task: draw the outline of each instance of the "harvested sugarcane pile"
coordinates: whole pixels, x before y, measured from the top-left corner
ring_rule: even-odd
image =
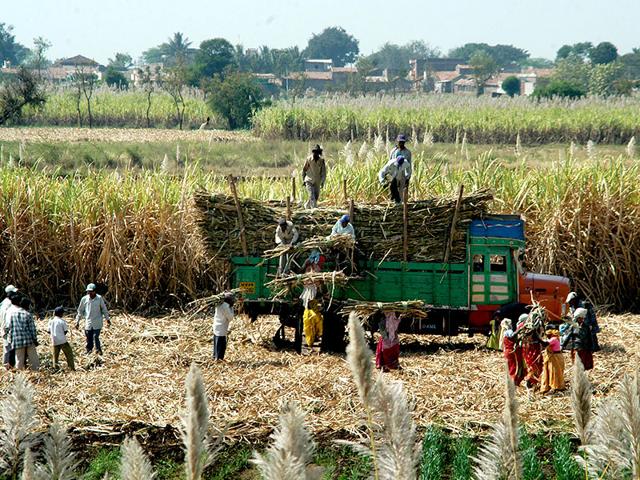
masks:
[[[195,300],[187,304],[187,310],[191,318],[192,317],[212,311],[224,301],[224,298],[227,293],[231,293],[232,295],[236,296],[242,292],[242,289],[238,288]]]
[[[347,316],[354,311],[358,317],[362,319],[367,319],[378,313],[384,313],[393,312],[397,313],[400,318],[427,318],[426,304],[420,300],[415,300],[411,301],[387,302],[359,302],[353,301],[347,302],[340,312],[341,315]]]
[[[309,285],[327,285],[330,290],[336,287],[341,287],[346,285],[350,279],[343,271],[335,271],[333,272],[313,272],[286,276],[276,278],[265,285],[272,292],[272,298],[280,298],[289,294],[294,288]]]
[[[408,203],[408,260],[443,262],[449,241],[451,226],[456,208],[457,198],[435,198]],[[390,205],[355,205],[352,221],[355,227],[358,251],[367,258],[385,259],[389,261],[401,261],[403,257],[403,206]],[[201,215],[199,224],[209,247],[215,256],[243,256],[242,238],[237,206],[233,197],[229,195],[200,192],[194,198]],[[239,199],[239,208],[242,216],[245,244],[249,255],[260,256],[267,250],[272,250],[277,219],[286,215],[286,207],[276,204],[270,205],[250,199]],[[453,262],[464,261],[466,254],[466,238],[468,225],[473,218],[479,218],[486,214],[488,203],[493,197],[487,190],[480,190],[462,197],[451,241],[449,260]],[[334,224],[345,211],[328,208],[318,208],[311,210],[293,210],[291,219],[299,232],[301,241],[329,235]]]
[[[335,235],[331,237],[321,236],[311,238],[295,245],[279,245],[275,248],[264,251],[263,258],[269,259],[279,257],[284,254],[295,254],[309,252],[313,250],[317,250],[323,253],[331,251],[338,251],[346,253],[352,251],[355,245],[354,239],[350,235],[343,234],[339,235]]]

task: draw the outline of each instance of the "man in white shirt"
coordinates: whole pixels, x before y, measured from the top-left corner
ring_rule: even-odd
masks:
[[[15,351],[7,339],[5,327],[6,325],[7,313],[12,304],[10,296],[17,293],[18,289],[12,285],[7,285],[5,289],[5,297],[0,304],[0,334],[3,339],[3,365],[8,369],[15,367]]]
[[[54,316],[48,323],[48,329],[52,343],[53,351],[53,366],[55,369],[59,368],[59,355],[61,350],[64,353],[69,369],[75,371],[74,355],[70,344],[69,344],[66,336],[68,332],[68,326],[66,322],[63,318],[64,314],[64,308],[60,306],[55,309]]]
[[[111,326],[108,310],[104,300],[101,296],[96,293],[96,285],[91,283],[86,286],[86,295],[82,298],[78,307],[76,318],[76,328],[79,328],[80,319],[83,318],[85,321],[86,353],[89,354],[93,351],[94,345],[97,353],[102,356],[102,350],[99,336],[103,325],[103,320],[106,320],[107,326]]]
[[[293,222],[287,220],[281,217],[278,221],[278,225],[275,232],[275,241],[276,245],[284,245],[286,246],[293,245],[298,241],[299,235],[297,228],[294,226]],[[278,275],[287,273],[289,269],[289,262],[290,258],[289,254],[285,253],[279,257]]]
[[[379,172],[378,177],[382,186],[389,186],[392,200],[397,204],[401,204],[404,192],[407,187],[412,174],[412,168],[411,163],[407,161],[403,156],[398,156],[394,159],[390,159],[387,163]]]
[[[350,235],[355,241],[355,233],[353,225],[350,222],[350,217],[348,214],[344,214],[333,226],[332,231],[330,236],[341,235]]]
[[[232,293],[225,293],[223,302],[216,307],[214,316],[213,329],[213,356],[215,361],[223,361],[225,355],[227,343],[227,337],[231,320],[234,318],[233,305],[236,301]]]

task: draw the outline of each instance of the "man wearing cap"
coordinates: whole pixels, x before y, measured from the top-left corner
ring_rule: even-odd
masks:
[[[573,312],[573,320],[570,324],[570,328],[568,334],[563,341],[562,348],[571,350],[571,356],[573,362],[577,352],[585,370],[591,370],[593,367],[593,347],[591,331],[585,321],[588,313],[587,309],[580,307]]]
[[[388,185],[390,190],[391,199],[397,204],[401,203],[405,191],[408,187],[408,185],[412,172],[411,164],[401,155],[389,160],[385,166],[379,171],[378,177],[380,182],[383,187]]]
[[[80,319],[83,318],[85,322],[86,348],[86,353],[89,354],[93,351],[95,345],[96,352],[102,356],[102,350],[99,336],[103,325],[103,320],[106,320],[107,326],[111,326],[108,310],[104,300],[101,296],[96,293],[96,285],[91,283],[86,286],[86,295],[82,297],[77,310],[76,321],[76,328],[79,328]]]
[[[7,285],[5,288],[5,297],[0,304],[0,335],[2,335],[3,341],[3,364],[7,369],[15,367],[15,351],[9,342],[6,338],[6,319],[8,319],[8,312],[12,305],[11,296],[16,294],[18,290],[14,285]]]
[[[391,152],[389,159],[394,159],[399,156],[403,156],[408,163],[412,165],[412,156],[411,152],[405,145],[407,139],[404,134],[399,134],[396,139],[396,145]]]
[[[350,235],[355,241],[355,233],[353,225],[350,222],[350,218],[347,213],[340,218],[332,228],[331,237],[337,235]]]
[[[305,204],[305,208],[316,208],[320,194],[320,190],[324,185],[326,178],[326,167],[324,158],[322,156],[323,151],[319,144],[312,149],[312,153],[307,159],[304,165],[302,173],[303,177],[303,182],[308,192],[309,196],[308,200]]]
[[[599,351],[600,349],[597,334],[600,330],[595,312],[595,310],[590,302],[580,299],[576,291],[571,291],[566,298],[566,302],[568,305],[570,314],[573,315],[578,308],[583,308],[587,310],[587,314],[584,322],[591,332],[593,351]]]
[[[275,241],[276,245],[290,246],[295,244],[299,237],[298,231],[292,222],[280,217],[278,221],[278,225],[275,232]],[[287,253],[280,256],[279,261],[278,274],[286,273],[289,268],[289,254]]]
[[[24,295],[16,293],[10,297],[14,306],[8,311],[6,327],[6,337],[12,348],[15,352],[16,362],[16,368],[19,370],[24,370],[28,361],[31,370],[35,371],[39,369],[39,359],[36,348],[38,344],[34,316],[30,313],[31,303],[30,299]]]
[[[213,331],[213,356],[215,361],[223,361],[225,355],[227,344],[227,337],[230,323],[234,317],[233,306],[235,302],[234,296],[229,292],[225,292],[222,303],[216,307],[214,316]]]

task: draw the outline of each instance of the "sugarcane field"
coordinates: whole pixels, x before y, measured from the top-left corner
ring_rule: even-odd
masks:
[[[141,1],[95,14],[98,4],[73,0],[62,5],[15,5],[0,14],[0,328],[3,344],[0,389],[0,480],[365,480],[640,480],[640,152],[640,50],[631,42],[640,5],[601,9],[587,2],[576,10],[544,0],[534,9],[480,8],[469,0],[454,5],[346,3],[272,5],[252,0],[223,10],[200,0],[177,3]],[[611,41],[583,42],[584,31]],[[525,27],[545,23],[544,36]]]

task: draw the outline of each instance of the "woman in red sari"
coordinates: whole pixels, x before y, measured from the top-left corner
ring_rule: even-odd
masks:
[[[503,334],[503,354],[507,362],[509,374],[516,386],[519,386],[524,377],[525,372],[522,348],[519,344],[517,336],[518,332],[513,330],[513,322],[509,319],[504,319],[501,323]]]
[[[380,324],[381,337],[378,343],[376,351],[376,367],[385,371],[392,369],[396,369],[400,368],[399,361],[400,346],[397,331],[400,321],[394,312],[385,312],[385,317]]]
[[[523,354],[527,369],[527,373],[525,377],[527,387],[531,388],[539,384],[541,379],[543,368],[543,358],[542,354],[543,348],[543,342],[540,333],[540,327],[537,320],[529,317],[529,315],[523,314],[519,319],[518,330],[522,330],[521,334]]]

